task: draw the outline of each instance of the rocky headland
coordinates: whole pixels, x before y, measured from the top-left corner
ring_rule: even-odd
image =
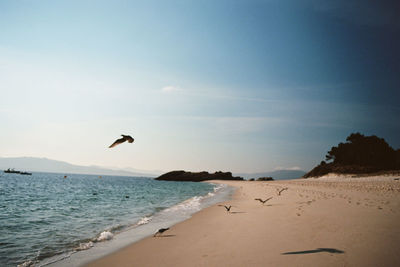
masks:
[[[214,173],[209,173],[205,171],[201,172],[188,172],[181,170],[177,171],[172,171],[164,174],[156,178],[155,180],[174,181],[182,181],[199,182],[207,180],[243,180],[243,178],[241,177],[234,177],[231,172],[224,172],[218,171]]]
[[[321,163],[303,176],[304,178],[324,176],[329,173],[344,174],[355,174],[360,175],[371,174],[397,174],[400,170],[400,149],[395,150],[387,144],[385,140],[374,135],[370,136],[365,136],[359,133],[353,133],[348,136],[345,143],[341,143],[336,146],[332,147],[326,156],[326,161],[321,161]]]

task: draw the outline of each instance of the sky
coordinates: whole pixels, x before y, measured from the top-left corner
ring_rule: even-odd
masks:
[[[84,165],[168,171],[179,169],[194,171],[260,172],[282,169],[300,169],[308,171],[325,158],[327,152],[353,132],[382,137],[395,149],[400,148],[400,5],[397,1],[312,0],[254,1],[245,0],[163,1],[64,1],[0,0],[0,157],[43,157]],[[128,134],[135,138],[135,143],[107,148],[120,134]]]

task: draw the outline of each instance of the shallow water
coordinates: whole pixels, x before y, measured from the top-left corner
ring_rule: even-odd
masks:
[[[219,187],[208,183],[175,182],[157,181],[147,178],[111,176],[84,175],[70,174],[64,179],[64,174],[44,173],[33,173],[32,177],[15,174],[1,174],[0,183],[0,266],[15,266],[19,264],[28,265],[45,261],[60,255],[68,255],[77,251],[88,249],[103,241],[113,239],[115,235],[132,229],[141,227],[152,223],[159,224],[186,218],[196,211],[202,208],[215,194]]]

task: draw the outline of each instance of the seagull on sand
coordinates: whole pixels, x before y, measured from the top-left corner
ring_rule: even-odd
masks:
[[[226,211],[229,212],[230,212],[230,210],[232,206],[228,206],[230,207],[223,205],[219,205],[217,206],[221,206],[225,207]]]
[[[268,198],[264,200],[262,200],[261,198],[257,198],[254,200],[257,200],[261,202],[263,204],[264,204],[268,201],[274,197],[269,197],[271,198]]]
[[[157,235],[157,234],[162,235],[162,233],[170,229],[168,228],[162,228],[158,230],[153,236],[154,237],[158,236]]]
[[[130,137],[132,136],[126,135],[122,135],[121,134],[122,138],[116,140],[113,144],[108,147],[111,148],[115,146],[125,142],[126,141],[130,142],[128,143],[132,143],[134,142],[134,138]]]

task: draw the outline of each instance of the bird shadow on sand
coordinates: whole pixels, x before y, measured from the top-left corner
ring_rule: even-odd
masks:
[[[318,249],[310,250],[299,251],[287,252],[281,254],[284,255],[289,255],[304,254],[308,254],[324,252],[332,253],[337,254],[341,254],[345,253],[344,251],[332,248],[316,248]]]
[[[177,235],[173,235],[169,234],[170,235],[160,235],[155,237],[162,237],[160,238],[167,237],[173,237]]]
[[[247,212],[239,211],[234,211],[232,212],[228,212],[231,214],[236,214],[245,213]]]

